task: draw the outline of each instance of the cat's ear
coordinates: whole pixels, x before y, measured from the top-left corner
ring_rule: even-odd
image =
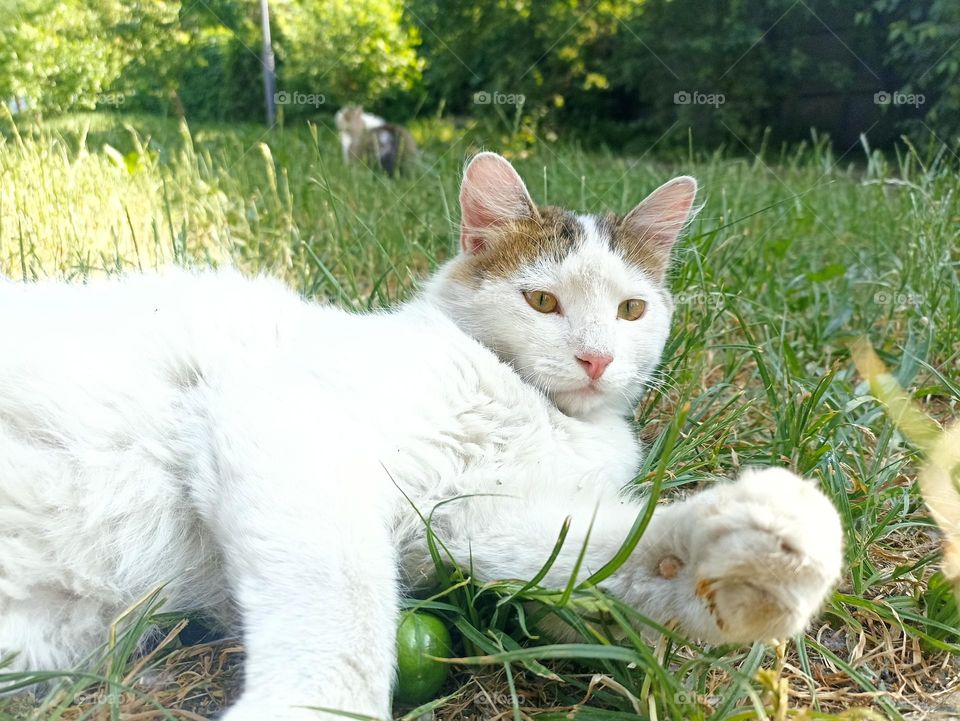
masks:
[[[629,212],[619,224],[621,242],[628,256],[638,260],[659,278],[663,277],[669,264],[672,248],[686,225],[700,209],[694,207],[698,186],[697,181],[691,176],[680,176],[669,181],[658,188]]]
[[[522,180],[510,163],[500,155],[490,152],[482,152],[475,156],[466,167],[460,191],[461,223],[460,241],[462,252],[471,254],[481,252],[485,249],[498,225],[526,218],[538,218],[539,214]]]

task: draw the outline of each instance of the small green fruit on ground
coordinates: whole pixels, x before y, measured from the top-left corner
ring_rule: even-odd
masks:
[[[403,614],[397,633],[397,652],[398,680],[395,696],[404,704],[420,704],[433,699],[447,678],[449,665],[429,657],[451,658],[451,637],[444,623],[437,617],[427,613],[412,612]]]

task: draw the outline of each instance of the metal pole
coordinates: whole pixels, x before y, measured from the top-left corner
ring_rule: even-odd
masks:
[[[272,48],[269,13],[268,0],[260,0],[262,32],[262,59],[265,101],[267,126],[272,126],[276,118],[275,95],[275,61]]]

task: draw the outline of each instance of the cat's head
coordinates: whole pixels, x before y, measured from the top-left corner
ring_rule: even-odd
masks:
[[[507,160],[494,153],[480,153],[467,165],[461,189],[461,252],[438,272],[427,292],[461,328],[508,361],[527,382],[541,389],[568,415],[583,416],[604,407],[627,413],[653,374],[669,332],[673,304],[665,279],[673,245],[691,216],[698,185],[692,177],[676,177],[656,190],[626,215],[580,215],[554,207],[536,207],[519,175]]]
[[[335,117],[335,123],[337,128],[342,131],[363,130],[363,107],[356,105],[349,105],[343,107],[336,112]]]

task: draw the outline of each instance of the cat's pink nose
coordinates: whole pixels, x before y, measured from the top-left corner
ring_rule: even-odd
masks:
[[[606,369],[613,360],[613,356],[585,353],[576,357],[577,361],[584,369],[591,380],[595,381],[601,377]]]

